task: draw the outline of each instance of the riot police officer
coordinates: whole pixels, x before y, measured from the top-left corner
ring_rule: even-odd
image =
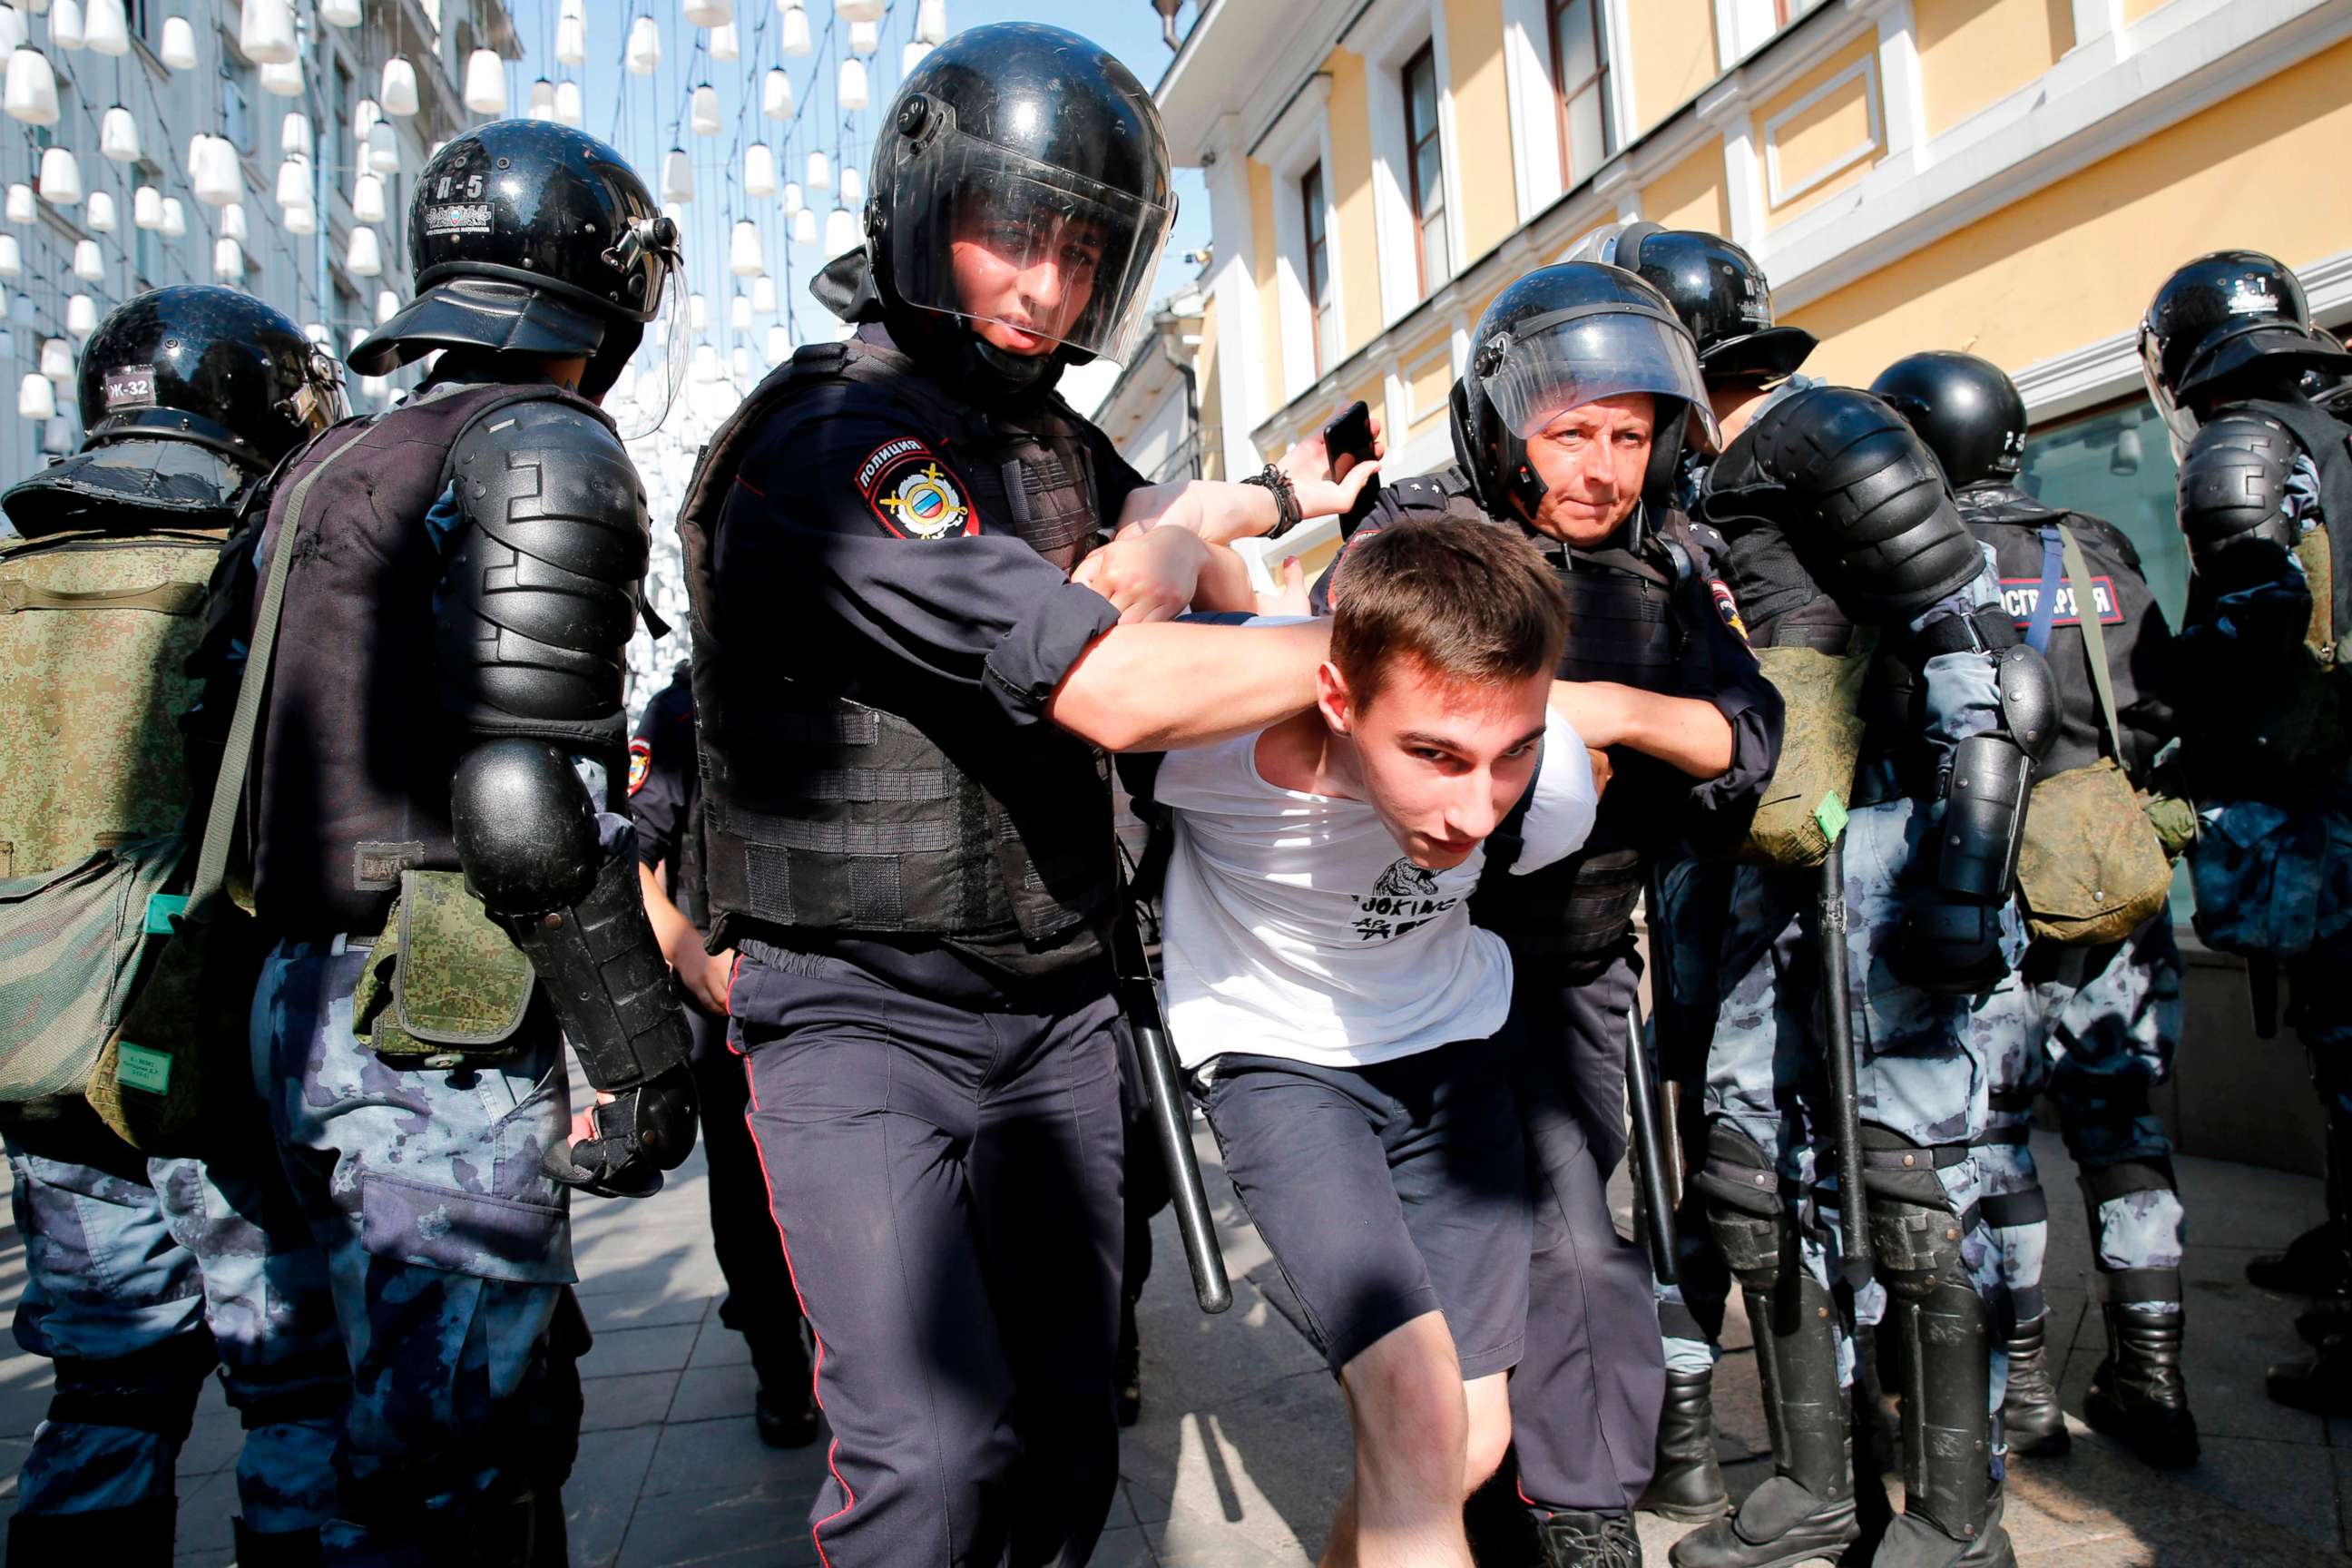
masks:
[[[1976,1148],[1987,1191],[1979,1210],[1996,1235],[2012,1309],[2003,1425],[2011,1453],[2063,1453],[2070,1441],[2047,1358],[2042,1274],[2048,1209],[2029,1143],[2032,1102],[2045,1089],[2057,1108],[2089,1213],[2109,1347],[2084,1402],[2086,1420],[2160,1466],[2193,1463],[2199,1447],[2181,1373],[2183,1208],[2172,1171],[2170,1139],[2148,1103],[2148,1088],[2168,1079],[2182,1021],[2181,965],[2168,901],[2119,940],[2074,945],[2037,939],[2019,973],[1988,997],[1976,1014],[1994,1065],[1989,1123]],[[1907,356],[1880,374],[1870,388],[1902,414],[1936,454],[1972,535],[1995,552],[2010,613],[2021,636],[2048,659],[2062,697],[2058,732],[2036,775],[2042,779],[2110,760],[2143,787],[2173,725],[2166,692],[2171,635],[2128,540],[2107,521],[2050,508],[2016,488],[2028,421],[2022,397],[2000,368],[1975,355],[1939,350]],[[2123,734],[2109,736],[2083,623],[2099,623],[2101,658]],[[2068,534],[2091,577],[2092,604],[2079,603],[2062,552]]]
[[[1438,476],[1391,485],[1349,543],[1381,527],[1454,510],[1528,531],[1553,562],[1571,608],[1559,678],[1581,684],[1578,731],[1610,752],[1612,778],[1587,847],[1562,863],[1522,878],[1487,877],[1473,907],[1478,921],[1506,936],[1514,954],[1517,1012],[1529,1039],[1517,1083],[1539,1215],[1524,1352],[1510,1384],[1517,1494],[1531,1502],[1545,1561],[1555,1568],[1639,1559],[1629,1510],[1646,1481],[1661,1385],[1650,1280],[1640,1248],[1617,1237],[1605,1196],[1608,1176],[1623,1152],[1625,1059],[1641,971],[1632,923],[1652,856],[1685,832],[1749,810],[1778,754],[1781,706],[1737,629],[1737,608],[1672,497],[1685,441],[1712,449],[1711,422],[1688,330],[1652,286],[1616,268],[1577,262],[1543,268],[1509,285],[1480,319],[1453,406],[1456,466]],[[1604,483],[1573,482],[1559,454],[1603,443],[1590,432],[1552,427],[1585,409],[1638,404],[1651,432],[1638,466],[1609,462]]]
[[[2284,1289],[2342,1289],[2352,1225],[2352,1012],[2343,999],[2344,917],[2334,895],[2352,850],[2352,806],[2340,708],[2345,638],[2352,624],[2352,455],[2342,414],[2311,399],[2352,371],[2352,358],[2313,329],[2304,288],[2290,268],[2258,252],[2225,249],[2186,263],[2159,288],[2140,325],[2143,374],[2179,458],[2179,515],[2194,576],[2179,638],[2178,706],[2185,774],[2200,806],[2200,833],[2189,851],[2200,935],[2210,947],[2246,954],[2263,975],[2284,967],[2291,984],[2292,1023],[2307,1049],[2327,1125],[2329,1223],[2277,1258],[2258,1259],[2248,1271],[2257,1284]],[[2316,1360],[2272,1367],[2267,1390],[2280,1403],[2337,1415],[2352,1410],[2352,1355],[2340,1334],[2324,1334]]]
[[[316,1560],[319,1528],[332,1511],[336,1433],[349,1382],[318,1258],[299,1245],[304,1224],[271,1152],[252,1138],[219,1137],[215,1158],[142,1159],[76,1094],[8,1105],[1,1121],[27,1275],[16,1321],[18,1342],[55,1364],[54,1400],[23,1464],[7,1552],[10,1564],[55,1563],[79,1557],[161,1565],[171,1562],[175,1518],[174,1462],[205,1377],[218,1361],[246,1430],[238,1464],[237,1559],[259,1568]],[[0,830],[12,876],[53,875],[107,844],[176,860],[184,841],[171,836],[209,781],[206,757],[184,754],[173,721],[195,693],[181,669],[198,633],[197,607],[229,525],[272,466],[342,411],[333,370],[286,316],[237,290],[209,285],[165,288],[133,298],[103,321],[84,345],[76,378],[84,437],[79,452],[10,487],[0,502],[20,535],[0,549],[0,579],[47,616],[47,679],[31,689],[42,662],[8,668],[0,706],[31,722],[13,734]]]
[[[2022,924],[2010,894],[2024,799],[2055,705],[2045,663],[2016,639],[1986,556],[1963,528],[1932,458],[1895,412],[1870,395],[1835,386],[1769,384],[1787,341],[1759,347],[1759,363],[1708,376],[1726,446],[1696,480],[1693,514],[1726,538],[1727,578],[1758,648],[1793,647],[1859,660],[1876,638],[1876,716],[1850,788],[1803,804],[1830,837],[1843,810],[1846,963],[1853,976],[1896,974],[1905,984],[1822,996],[1815,873],[1755,864],[1739,868],[1717,963],[1721,1004],[1708,1065],[1705,1161],[1693,1179],[1748,1310],[1775,1441],[1776,1473],[1725,1518],[1676,1543],[1677,1568],[1774,1564],[1836,1552],[1861,1533],[1842,1372],[1850,1305],[1832,1290],[1840,1264],[1829,1103],[1812,1013],[1841,1005],[1863,1053],[1861,1142],[1872,1253],[1905,1352],[1905,1513],[1889,1522],[1870,1560],[1883,1568],[2010,1563],[1992,1451],[1992,1331],[2003,1296],[1988,1232],[1976,1216],[1981,1182],[1969,1147],[1987,1116],[1968,998],[1997,983],[2023,952]],[[1746,254],[1710,236],[1705,266],[1666,271],[1666,292],[1689,321],[1770,326],[1768,284]],[[1621,260],[1653,232],[1635,225],[1580,247]]]
[[[255,997],[255,1061],[276,1138],[330,1262],[354,1382],[347,1461],[330,1556],[514,1563],[561,1559],[561,1488],[576,1447],[585,1326],[572,1300],[567,1193],[646,1194],[691,1150],[694,1113],[686,1024],[645,914],[623,805],[624,665],[651,542],[641,487],[601,399],[662,309],[677,260],[676,234],[632,169],[601,142],[552,122],[506,120],[453,138],[418,174],[407,238],[420,294],[351,353],[352,367],[377,375],[440,350],[427,382],[396,409],[330,430],[279,475],[257,557],[265,575],[289,552],[277,640],[300,652],[271,669],[247,788],[255,910],[275,942]],[[570,1141],[565,1041],[602,1098]]]
[[[688,564],[714,946],[736,949],[730,1040],[749,1055],[754,1135],[819,1353],[819,1393],[835,1443],[811,1518],[819,1550],[836,1568],[972,1562],[1082,1563],[1097,1537],[1115,1484],[1114,1364],[1118,1318],[1122,1134],[1106,936],[1119,894],[1103,749],[1159,749],[1262,727],[1307,705],[1328,637],[1320,626],[1128,625],[1190,605],[1212,552],[1199,528],[1228,537],[1346,503],[1306,482],[1149,487],[1052,390],[1064,365],[1128,352],[1172,216],[1167,149],[1150,92],[1099,47],[1061,28],[1007,23],[969,29],[930,54],[902,85],[875,151],[864,247],[831,266],[814,287],[856,334],[797,352],[712,438],[679,519]]]
[[[820,1420],[791,1276],[768,1205],[765,1184],[746,1123],[748,1083],[742,1062],[726,1045],[724,1022],[734,953],[708,952],[701,938],[709,920],[701,830],[702,795],[688,663],[679,662],[669,684],[649,700],[630,741],[628,799],[647,911],[658,941],[684,991],[704,1147],[713,1248],[728,1289],[718,1309],[719,1321],[744,1337],[758,1383],[753,1415],[762,1441],[780,1449],[803,1447],[816,1436]]]

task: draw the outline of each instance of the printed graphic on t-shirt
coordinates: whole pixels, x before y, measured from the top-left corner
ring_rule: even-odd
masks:
[[[2021,632],[2031,625],[2039,602],[2040,584],[2039,578],[2003,578],[2001,585],[2005,607]],[[2111,576],[2092,578],[2093,595],[2098,620],[2103,624],[2121,624],[2124,618]],[[2081,625],[2073,585],[2063,582],[2057,586],[2053,626]]]
[[[1369,895],[1355,896],[1360,916],[1353,923],[1360,941],[1388,940],[1402,936],[1457,906],[1460,898],[1440,896],[1438,873],[1415,865],[1408,857],[1401,857],[1381,874]]]

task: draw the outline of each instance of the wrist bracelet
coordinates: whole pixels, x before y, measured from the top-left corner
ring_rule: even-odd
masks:
[[[1240,483],[1261,486],[1271,491],[1276,502],[1277,524],[1264,537],[1278,539],[1297,526],[1303,520],[1291,479],[1273,464],[1268,462],[1260,473],[1243,479]]]

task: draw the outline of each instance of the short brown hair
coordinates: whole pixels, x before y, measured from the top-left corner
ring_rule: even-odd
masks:
[[[1552,568],[1537,547],[1511,526],[1452,518],[1433,518],[1394,524],[1350,546],[1335,576],[1331,657],[1359,708],[1369,707],[1398,659],[1412,659],[1444,682],[1503,686],[1557,668],[1568,619],[1565,595]]]

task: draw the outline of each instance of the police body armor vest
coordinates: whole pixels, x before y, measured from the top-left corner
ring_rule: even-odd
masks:
[[[692,605],[693,676],[702,795],[703,868],[716,949],[764,928],[797,942],[829,935],[933,937],[1017,973],[1047,973],[1096,956],[1116,900],[1117,868],[1108,770],[1097,750],[1048,722],[1012,730],[1001,723],[926,727],[861,700],[854,670],[779,672],[748,653],[739,658],[709,622],[716,529],[745,453],[773,419],[815,385],[845,380],[884,390],[955,459],[981,514],[1005,517],[1037,552],[1066,568],[1083,554],[1101,512],[1083,424],[1055,396],[1015,417],[956,402],[895,350],[858,339],[804,347],[768,376],[711,439],[678,519]]]
[[[2326,410],[2306,402],[2249,400],[2229,405],[2277,422],[2287,429],[2312,459],[2318,471],[2321,507],[2328,560],[2330,627],[2321,636],[2315,627],[2315,651],[2332,662],[2339,673],[2352,671],[2352,426]]]
[[[404,869],[460,870],[448,821],[451,774],[472,737],[444,710],[434,670],[435,591],[443,575],[443,544],[425,525],[428,511],[450,486],[449,455],[468,425],[505,405],[544,398],[565,401],[610,424],[593,404],[553,385],[488,384],[438,388],[375,419],[336,426],[275,477],[261,558],[276,548],[287,502],[301,478],[346,446],[353,448],[314,485],[287,582],[278,636],[285,655],[274,662],[247,792],[246,822],[257,914],[278,932],[307,935],[379,931]]]

